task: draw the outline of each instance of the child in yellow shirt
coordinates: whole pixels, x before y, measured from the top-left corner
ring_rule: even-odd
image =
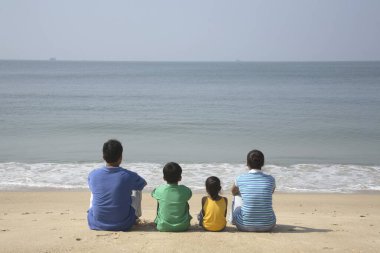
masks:
[[[220,182],[219,178],[213,176],[208,178],[207,179],[205,184],[206,186],[206,190],[209,196],[202,197],[202,209],[198,216],[199,224],[201,226],[206,230],[211,231],[221,231],[225,229],[226,223],[226,218],[228,201],[226,197],[223,197],[219,195],[221,188]]]

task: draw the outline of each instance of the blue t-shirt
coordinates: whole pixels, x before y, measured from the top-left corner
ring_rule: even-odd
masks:
[[[275,188],[275,179],[271,175],[267,175],[259,171],[251,170],[250,172],[240,175],[236,180],[236,185],[239,189],[243,202],[240,213],[236,216],[236,222],[241,225],[259,230],[265,230],[271,228],[276,222],[276,218],[272,206],[272,194]]]
[[[131,198],[132,190],[141,190],[146,186],[146,181],[136,173],[122,168],[121,167],[113,168],[101,167],[103,168],[96,169],[89,173],[88,184],[93,196],[92,206],[88,211],[88,223],[90,228],[96,230],[124,231],[128,230],[132,227],[136,219],[134,207],[131,207]]]

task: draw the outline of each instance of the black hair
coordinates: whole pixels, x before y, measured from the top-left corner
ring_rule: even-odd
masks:
[[[214,176],[212,176],[207,178],[205,184],[207,193],[208,193],[213,200],[216,200],[219,195],[219,193],[221,189],[221,184],[219,178]]]
[[[257,150],[251,150],[247,155],[247,164],[250,169],[260,169],[263,167],[264,163],[264,155],[261,151]]]
[[[113,163],[118,162],[122,155],[123,149],[122,145],[118,140],[112,139],[104,143],[103,148],[103,159],[108,163]]]
[[[163,169],[164,180],[168,182],[166,183],[173,184],[177,183],[180,181],[182,172],[182,169],[178,163],[172,162],[170,162],[166,164]]]

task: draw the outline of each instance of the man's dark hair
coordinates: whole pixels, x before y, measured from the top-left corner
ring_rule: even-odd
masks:
[[[250,169],[261,169],[264,164],[264,155],[261,151],[257,150],[253,150],[249,152],[247,156],[247,164]]]
[[[221,184],[219,178],[214,176],[212,176],[207,178],[205,184],[207,193],[208,193],[213,200],[217,200],[217,198],[221,189]]]
[[[123,149],[122,145],[118,140],[112,139],[104,143],[103,148],[103,159],[108,163],[113,163],[118,162],[122,155]]]
[[[163,169],[164,180],[168,182],[166,183],[173,184],[178,183],[179,180],[180,182],[182,171],[182,169],[179,164],[178,164],[174,162],[170,162],[166,164]]]

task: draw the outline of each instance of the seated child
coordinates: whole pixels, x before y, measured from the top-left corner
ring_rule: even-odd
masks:
[[[272,205],[272,195],[275,189],[275,179],[270,175],[265,174],[260,170],[264,164],[264,156],[262,152],[258,150],[251,150],[247,156],[247,164],[249,171],[237,177],[232,189],[232,193],[234,197],[232,205],[232,224],[236,225],[237,229],[243,231],[269,231],[273,229],[276,223],[276,217]]]
[[[154,221],[157,226],[157,230],[162,231],[170,231],[174,232],[181,231],[186,231],[190,225],[190,221],[192,218],[189,212],[188,200],[191,198],[192,194],[191,190],[187,187],[183,185],[178,185],[178,182],[181,181],[182,168],[176,162],[170,162],[165,165],[163,169],[163,177],[167,184],[162,184],[152,191],[152,197],[156,199],[158,203],[157,212],[157,216]]]
[[[206,186],[206,190],[209,196],[202,198],[202,209],[198,216],[199,224],[201,226],[206,230],[211,231],[220,231],[225,229],[226,223],[227,206],[228,204],[227,198],[219,195],[221,188],[220,182],[219,178],[213,176],[208,178],[207,179],[205,184]]]
[[[138,217],[141,216],[141,190],[146,186],[146,181],[136,173],[120,167],[122,156],[123,148],[120,142],[116,140],[110,140],[103,144],[103,157],[106,162],[106,165],[91,172],[88,177],[88,183],[91,193],[91,200],[90,207],[88,211],[88,224],[90,229],[97,230],[122,231],[127,231],[135,224]]]

